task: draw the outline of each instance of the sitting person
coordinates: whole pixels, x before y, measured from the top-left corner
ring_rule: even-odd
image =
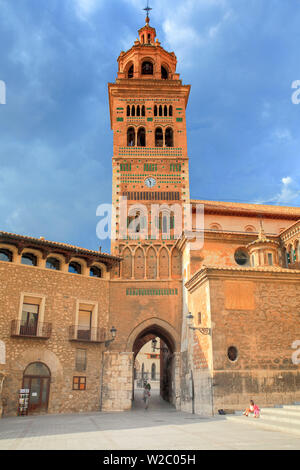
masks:
[[[244,411],[243,415],[248,416],[250,412],[251,413],[254,413],[254,417],[257,418],[259,417],[259,407],[255,404],[253,400],[250,400],[250,404],[249,408],[248,408]]]
[[[260,410],[258,406],[254,404],[254,418],[259,418],[260,416]]]

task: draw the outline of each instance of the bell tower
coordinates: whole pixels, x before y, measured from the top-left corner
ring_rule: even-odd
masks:
[[[115,235],[111,244],[111,253],[122,257],[121,271],[113,275],[126,279],[168,279],[181,277],[179,253],[174,247],[181,229],[176,231],[176,224],[180,218],[183,224],[183,205],[189,203],[189,177],[186,126],[186,111],[191,85],[183,85],[179,75],[176,71],[177,60],[174,52],[167,52],[158,41],[155,28],[151,27],[147,9],[146,23],[138,32],[138,37],[131,48],[126,52],[122,51],[118,59],[118,73],[115,83],[108,84],[111,127],[113,131],[113,155],[112,159],[113,173],[112,200],[115,211],[112,218],[112,231]],[[125,216],[121,206],[125,201],[127,209]]]

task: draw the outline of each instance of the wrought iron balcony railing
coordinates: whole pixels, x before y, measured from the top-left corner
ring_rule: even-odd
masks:
[[[39,322],[31,324],[29,323],[25,323],[20,320],[12,320],[11,325],[11,336],[16,337],[24,337],[44,339],[48,339],[51,335],[52,329],[52,323]]]
[[[82,327],[79,325],[71,325],[69,331],[69,340],[72,341],[95,342],[100,342],[98,343],[106,342],[108,338],[107,337],[107,332],[105,328],[94,328],[86,329]]]

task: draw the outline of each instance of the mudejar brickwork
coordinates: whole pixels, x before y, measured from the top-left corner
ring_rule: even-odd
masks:
[[[177,60],[174,52],[167,52],[161,45],[147,19],[132,47],[119,55],[116,81],[108,84],[109,108],[113,138],[112,170],[112,201],[113,205],[111,254],[11,233],[0,232],[0,374],[1,414],[12,415],[25,411],[31,414],[121,410],[129,410],[134,399],[133,374],[136,355],[147,342],[159,336],[161,348],[160,395],[179,409],[210,416],[220,409],[242,409],[252,397],[262,406],[300,401],[299,366],[293,346],[300,337],[300,208],[194,200],[190,199],[186,112],[191,85],[184,85],[176,70]],[[190,231],[184,224],[189,206],[193,215]],[[20,390],[29,390],[28,408],[20,399]],[[190,234],[204,237],[204,242],[196,248]],[[199,206],[205,211],[200,227],[195,216]],[[177,232],[178,222],[181,228],[179,237]]]

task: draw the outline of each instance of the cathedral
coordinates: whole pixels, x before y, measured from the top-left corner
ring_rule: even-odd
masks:
[[[29,236],[0,232],[0,416],[47,413],[73,413],[97,411],[122,411],[131,409],[135,399],[134,378],[136,356],[147,343],[159,340],[160,373],[159,382],[160,395],[178,410],[211,416],[221,410],[237,410],[245,408],[251,398],[264,407],[300,401],[300,208],[197,200],[190,199],[186,112],[191,85],[184,85],[176,70],[177,56],[162,47],[148,17],[132,47],[119,55],[116,81],[108,84],[110,120],[113,133],[111,254]]]

